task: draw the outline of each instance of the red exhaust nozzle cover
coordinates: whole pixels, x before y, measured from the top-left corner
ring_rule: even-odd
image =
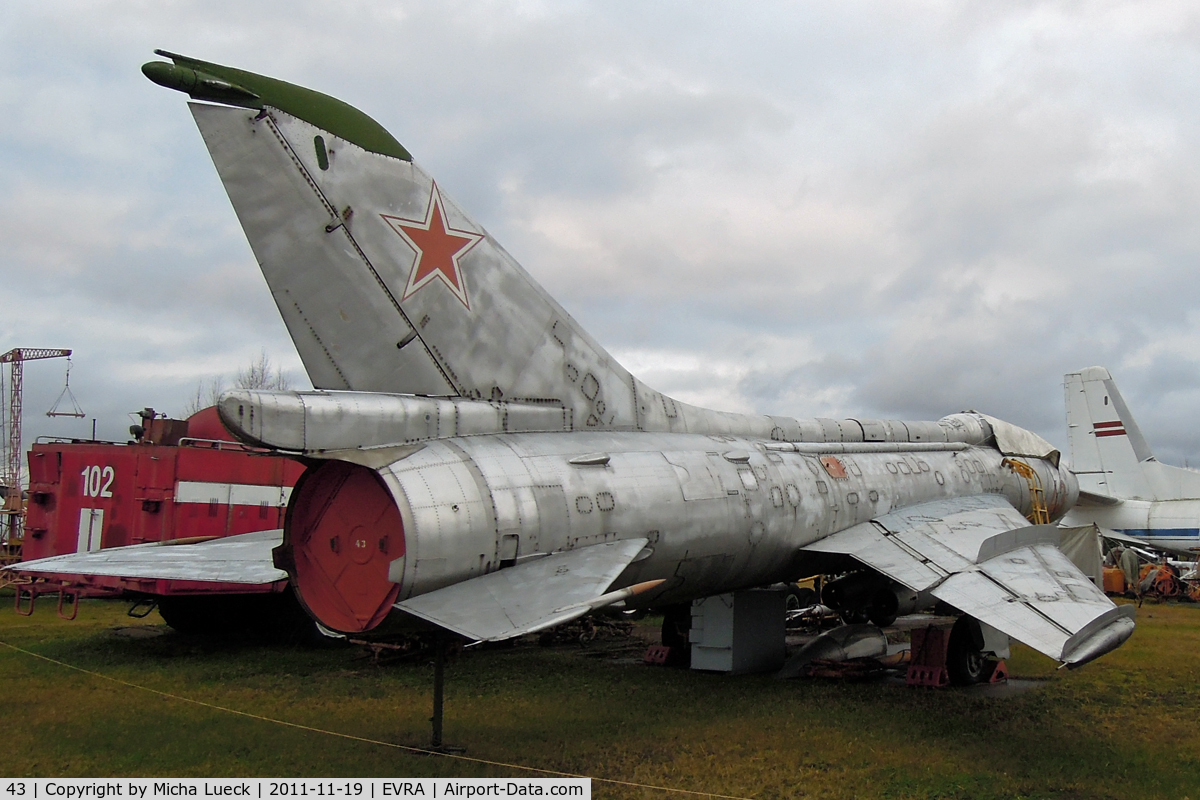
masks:
[[[405,554],[404,531],[400,513],[389,490],[375,470],[342,461],[329,461],[310,471],[296,487],[287,532],[293,563],[289,573],[302,602],[320,623],[338,632],[355,633],[373,629],[389,614],[401,588],[387,579],[389,564]]]

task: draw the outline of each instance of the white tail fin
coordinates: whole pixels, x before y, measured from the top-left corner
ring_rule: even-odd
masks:
[[[1106,368],[1092,367],[1063,376],[1072,467],[1078,476],[1081,490],[1096,494],[1122,498],[1152,499],[1153,495],[1144,475],[1141,462],[1154,458]]]
[[[1162,464],[1157,461],[1107,369],[1099,366],[1064,375],[1065,398],[1072,465],[1083,491],[1123,499],[1168,500],[1200,497],[1200,473]]]

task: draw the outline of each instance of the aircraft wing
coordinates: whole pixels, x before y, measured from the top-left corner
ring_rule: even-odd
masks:
[[[608,587],[645,547],[648,539],[638,538],[564,551],[471,579],[397,603],[396,608],[477,641],[496,641],[538,631],[569,621],[620,598],[604,594]]]
[[[1059,533],[1053,525],[1033,526],[1000,495],[979,495],[922,503],[852,527],[803,548],[808,552],[846,554],[913,590],[924,591],[1070,667],[1079,666],[1120,645],[1133,631],[1134,607],[1114,605],[1092,581],[1058,549]]]
[[[191,543],[157,542],[55,556],[15,564],[5,569],[23,574],[42,575],[73,575],[106,576],[133,579],[198,581],[257,585],[268,584],[287,579],[287,574],[273,566],[271,550],[282,543],[282,530],[267,530]]]
[[[1111,541],[1120,543],[1137,551],[1146,560],[1156,560],[1163,555],[1173,556],[1191,561],[1195,559],[1200,547],[1171,547],[1151,537],[1137,537],[1113,529],[1097,526],[1102,537]]]
[[[1101,535],[1106,539],[1127,545],[1131,545],[1148,550],[1152,550],[1161,549],[1146,539],[1128,535],[1112,529],[1106,528],[1099,528]]]

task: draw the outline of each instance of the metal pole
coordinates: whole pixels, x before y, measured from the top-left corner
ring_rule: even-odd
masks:
[[[11,362],[9,402],[8,457],[7,469],[10,498],[14,493],[19,502],[11,508],[19,508],[20,488],[21,483],[22,439],[23,360],[21,351],[17,349],[15,359]]]
[[[441,749],[443,745],[443,714],[444,692],[444,676],[446,649],[446,638],[438,634],[436,642],[436,648],[434,678],[434,689],[432,725],[432,749]]]

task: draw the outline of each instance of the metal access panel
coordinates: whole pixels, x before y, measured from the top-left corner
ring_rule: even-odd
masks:
[[[782,668],[785,656],[785,600],[782,592],[771,590],[747,590],[693,601],[690,636],[692,669],[739,674],[772,671]]]

